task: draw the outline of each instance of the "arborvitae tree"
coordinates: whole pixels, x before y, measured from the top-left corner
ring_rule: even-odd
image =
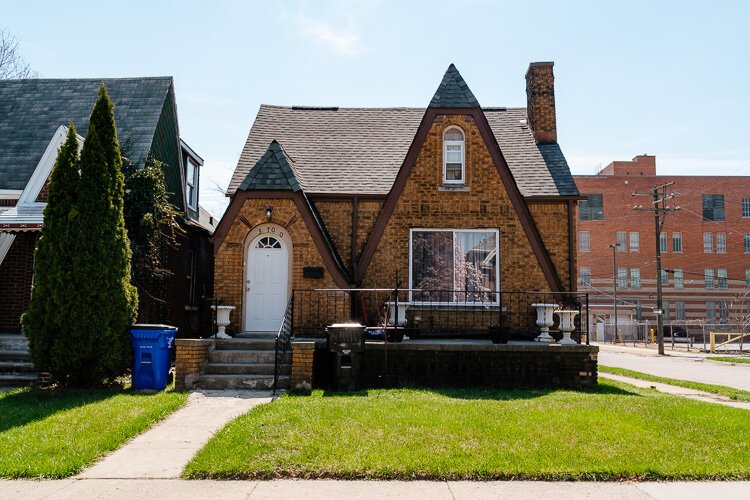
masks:
[[[78,162],[78,150],[79,146],[74,126],[71,122],[66,141],[60,149],[49,180],[47,204],[44,211],[44,222],[35,252],[35,279],[29,308],[22,318],[24,332],[28,339],[31,356],[37,368],[44,371],[52,369],[51,353],[53,344],[59,339],[67,338],[70,326],[67,314],[68,305],[75,296],[72,280],[71,257],[74,247],[70,234],[71,221],[75,216],[76,195],[79,181]]]
[[[69,385],[89,385],[113,378],[124,373],[130,365],[131,351],[127,329],[137,316],[137,292],[130,282],[130,264],[131,252],[123,218],[124,182],[121,167],[122,162],[116,132],[113,107],[105,88],[102,84],[90,118],[89,127],[79,161],[80,177],[77,200],[77,212],[72,224],[75,250],[72,261],[72,278],[76,293],[67,310],[67,320],[70,324],[69,335],[64,342],[55,342],[52,354],[53,374]]]

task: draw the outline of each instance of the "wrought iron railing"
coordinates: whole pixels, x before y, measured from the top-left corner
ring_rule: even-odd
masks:
[[[275,341],[274,381],[273,386],[273,394],[276,395],[278,384],[282,369],[286,361],[291,345],[291,339],[293,332],[294,308],[294,292],[289,299],[281,326],[276,336]]]
[[[535,303],[552,303],[561,308],[575,309],[579,311],[573,336],[577,341],[588,343],[588,293],[561,293],[514,291],[493,292],[488,291],[402,289],[300,289],[294,291],[295,303],[293,315],[295,337],[318,337],[323,335],[326,325],[355,321],[372,328],[392,328],[400,330],[411,338],[428,337],[450,337],[461,338],[474,337],[487,338],[498,332],[521,338],[525,335],[531,338],[537,332]],[[552,331],[558,327],[556,315]]]

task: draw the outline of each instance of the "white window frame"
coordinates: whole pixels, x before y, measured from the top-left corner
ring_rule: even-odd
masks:
[[[674,269],[673,278],[673,284],[674,288],[684,288],[684,270],[681,268],[676,268]]]
[[[638,231],[631,231],[629,234],[629,245],[628,249],[630,253],[639,253],[640,249],[640,240]]]
[[[717,288],[722,289],[728,289],[728,274],[726,268],[719,268],[715,271],[717,276],[716,281]]]
[[[199,165],[191,160],[189,156],[188,156],[186,161],[187,165],[186,172],[187,200],[189,208],[197,209],[198,193],[198,188],[197,181],[199,173],[198,174]],[[193,170],[193,183],[190,182],[188,173],[190,168],[194,169]],[[192,188],[192,196],[190,196],[191,191],[190,188]]]
[[[581,267],[579,270],[579,280],[581,288],[591,288],[591,268],[585,267]]]
[[[640,272],[640,268],[631,268],[630,271],[630,276],[631,288],[640,288],[641,286]]]
[[[704,287],[707,289],[714,289],[716,286],[715,274],[713,268],[704,268]]]
[[[719,232],[715,234],[716,242],[716,254],[723,254],[727,252],[727,236],[725,232]]]
[[[618,244],[617,248],[617,252],[621,252],[625,253],[628,249],[627,244],[628,246],[627,237],[627,232],[623,231],[617,231],[616,236],[616,243]]]
[[[704,253],[714,253],[713,236],[713,232],[703,232],[703,249]]]
[[[465,153],[466,135],[463,129],[457,126],[448,126],[443,132],[443,184],[464,185],[466,184],[466,170]],[[448,146],[455,146],[460,144],[461,148],[461,180],[451,180],[447,179],[447,158]],[[445,137],[447,133],[452,130],[456,130],[460,131],[464,139],[461,141],[446,140]]]
[[[682,233],[680,232],[673,232],[672,235],[672,252],[677,253],[682,253],[683,251],[683,242]],[[675,243],[677,240],[679,243],[679,249],[677,249]]]
[[[590,252],[590,231],[581,230],[579,233],[579,252],[586,253]],[[582,243],[585,241],[585,245]]]
[[[496,288],[495,292],[490,292],[492,299],[490,303],[495,305],[499,305],[500,285],[500,233],[498,229],[478,228],[469,229],[463,228],[459,229],[455,228],[423,228],[410,228],[408,256],[409,266],[409,303],[417,305],[423,304],[427,304],[439,306],[465,306],[469,305],[484,306],[488,305],[488,302],[468,302],[446,301],[424,301],[414,300],[413,295],[413,273],[412,266],[413,234],[416,232],[449,232],[453,233],[453,248],[455,248],[455,234],[465,232],[470,233],[485,232],[494,234],[496,243],[495,253],[496,263],[495,278]],[[454,279],[453,288],[455,291],[455,269],[454,267],[453,281]]]

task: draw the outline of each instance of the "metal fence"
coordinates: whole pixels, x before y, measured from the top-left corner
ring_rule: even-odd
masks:
[[[750,336],[728,335],[739,333],[749,333],[750,329],[747,324],[720,323],[708,322],[700,320],[688,320],[682,321],[676,320],[664,324],[664,340],[665,346],[672,349],[687,350],[695,349],[708,352],[711,347],[711,335],[713,331],[717,352],[745,352],[750,350]],[[591,329],[591,339],[598,342],[630,344],[635,345],[648,345],[656,342],[656,334],[657,324],[652,322],[618,324],[617,333],[612,323],[596,323]]]

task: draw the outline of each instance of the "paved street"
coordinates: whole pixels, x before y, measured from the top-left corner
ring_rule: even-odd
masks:
[[[707,360],[705,354],[697,353],[675,353],[668,351],[666,356],[658,356],[655,350],[642,348],[604,345],[600,345],[599,364],[609,366],[630,369],[658,376],[726,386],[750,391],[750,364],[732,364]]]

